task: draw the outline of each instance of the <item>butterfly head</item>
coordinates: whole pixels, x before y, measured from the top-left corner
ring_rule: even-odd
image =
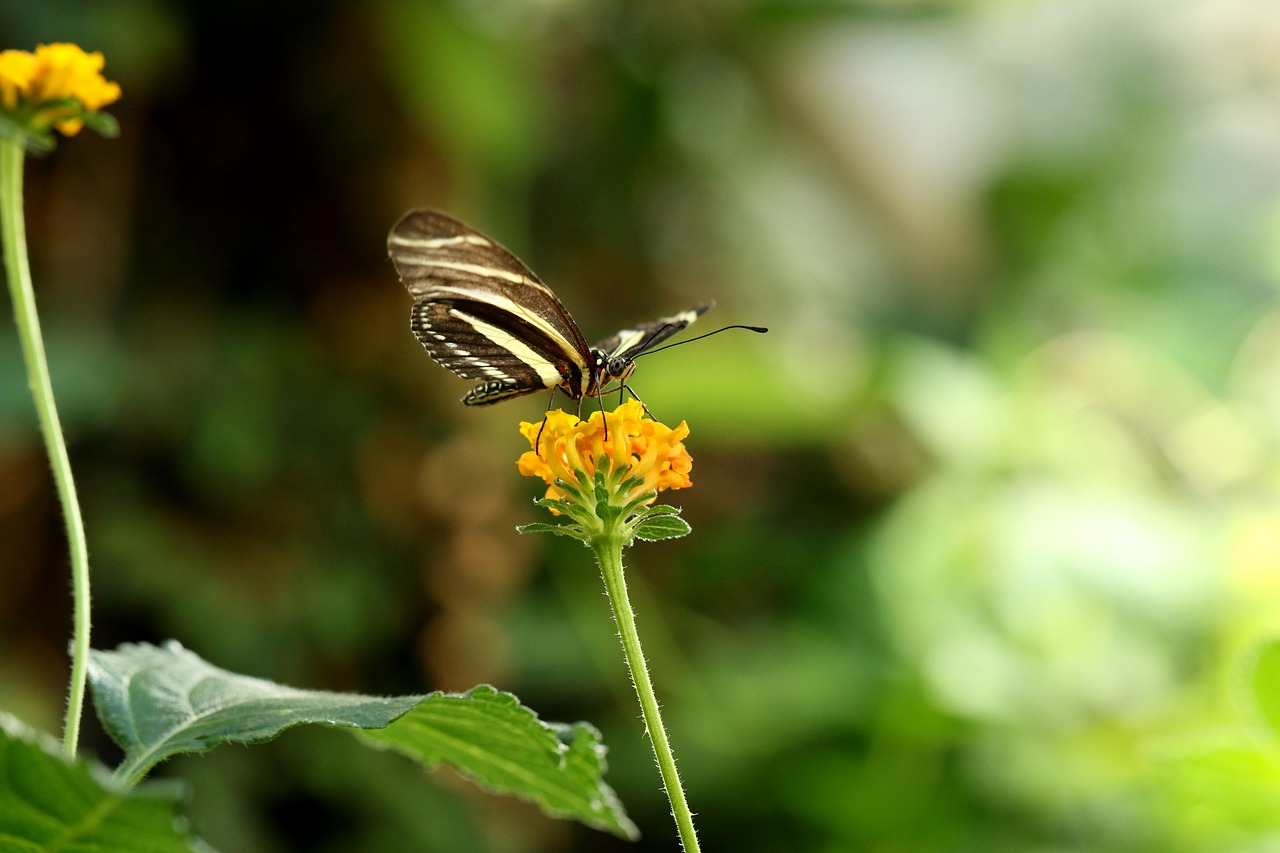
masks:
[[[635,369],[635,363],[632,357],[624,355],[613,355],[602,349],[597,348],[592,350],[594,372],[598,378],[598,386],[602,388],[614,382],[625,382],[633,373]]]

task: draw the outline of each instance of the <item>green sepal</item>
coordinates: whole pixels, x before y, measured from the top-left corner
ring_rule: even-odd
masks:
[[[587,526],[596,526],[597,520],[591,509],[575,503],[551,499],[539,499],[535,504],[553,510],[571,519],[580,525]]]
[[[27,132],[23,126],[16,122],[8,115],[0,110],[0,137],[12,139],[21,143]]]
[[[624,480],[619,485],[619,492],[629,492],[641,486],[644,482],[644,477],[632,476]]]
[[[638,496],[626,504],[622,511],[625,517],[629,517],[634,515],[643,517],[648,514],[644,506],[647,501],[655,499],[657,494],[655,490]],[[674,513],[679,511],[672,510]]]
[[[593,491],[596,505],[607,506],[608,504],[610,493],[604,474],[597,470],[593,484]]]
[[[624,517],[624,508],[611,505],[607,503],[597,503],[596,514],[605,525],[611,527]]]
[[[577,483],[557,479],[554,483],[555,487],[562,491],[568,496],[575,498],[581,503],[586,503],[586,492]]]
[[[79,98],[71,97],[43,100],[36,103],[26,101],[24,109],[38,114],[67,109],[73,111],[58,119],[62,120],[68,118],[80,118],[73,112],[84,109]]]
[[[56,140],[53,134],[49,130],[38,131],[29,128],[0,111],[0,138],[12,139],[26,151],[33,154],[44,154],[53,150],[56,146]]]
[[[685,520],[675,515],[658,515],[644,519],[635,529],[634,536],[642,540],[651,541],[683,537],[691,532],[691,527]]]
[[[644,506],[648,502],[656,499],[658,491],[649,491],[631,498],[621,505],[613,504],[619,497],[644,486],[644,479],[636,476],[624,477],[622,472],[596,470],[589,483],[570,483],[557,480],[555,485],[565,493],[562,499],[538,499],[535,504],[569,517],[577,524],[570,525],[526,525],[519,528],[520,532],[553,532],[587,541],[595,533],[613,531],[622,534],[628,542],[637,537],[649,541],[679,537],[690,533],[690,526],[678,517],[679,509],[670,505]]]

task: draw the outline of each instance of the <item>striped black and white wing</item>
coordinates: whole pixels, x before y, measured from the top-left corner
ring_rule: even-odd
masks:
[[[432,358],[459,376],[481,381],[462,401],[470,405],[483,405],[559,386],[578,399],[589,385],[591,356],[581,331],[555,294],[516,257],[497,242],[442,213],[416,209],[404,215],[390,231],[387,248],[402,281],[415,300],[410,327]]]
[[[661,343],[686,328],[704,313],[714,307],[715,302],[708,302],[670,316],[653,320],[619,332],[612,336],[597,343],[593,349],[604,353],[607,360],[621,359],[628,361]]]

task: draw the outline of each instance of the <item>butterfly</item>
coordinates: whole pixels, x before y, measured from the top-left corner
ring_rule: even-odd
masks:
[[[391,228],[387,249],[399,276],[414,299],[410,329],[435,361],[462,378],[479,381],[461,400],[468,406],[488,405],[540,391],[559,389],[578,402],[616,389],[631,391],[626,384],[635,368],[634,359],[689,326],[715,304],[710,302],[624,330],[591,346],[556,294],[513,254],[492,239],[445,214],[429,210],[410,210]]]

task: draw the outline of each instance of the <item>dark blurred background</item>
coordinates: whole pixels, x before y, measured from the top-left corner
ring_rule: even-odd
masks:
[[[642,630],[705,848],[738,851],[1260,851],[1280,827],[1280,775],[1264,760],[1225,797],[1176,763],[1196,743],[1251,736],[1233,689],[1249,643],[1272,625],[1280,599],[1280,17],[1268,0],[1030,0],[1026,2],[438,0],[247,2],[240,0],[6,0],[0,7],[3,48],[69,40],[107,55],[106,76],[123,84],[118,140],[85,134],[28,163],[27,212],[33,264],[55,386],[83,499],[94,575],[95,646],[174,638],[224,668],[314,688],[405,694],[494,683],[552,720],[592,720],[610,748],[608,777],[645,835],[636,845],[566,823],[326,731],[293,731],[273,744],[172,762],[159,772],[188,779],[196,829],[222,851],[672,851],[677,844],[595,569],[579,546],[514,534],[541,487],[516,475],[517,422],[540,417],[539,397],[474,411],[456,402],[469,385],[431,363],[408,331],[409,300],[384,254],[387,228],[409,207],[442,208],[503,241],[557,289],[590,338],[714,297],[720,306],[699,324],[764,323],[770,335],[728,334],[642,361],[634,385],[660,419],[690,422],[695,488],[672,495],[695,529],[686,540],[635,546],[628,560]],[[11,321],[0,325],[0,706],[51,732],[61,726],[69,621],[67,552]],[[105,761],[118,755],[92,719],[85,739]]]

